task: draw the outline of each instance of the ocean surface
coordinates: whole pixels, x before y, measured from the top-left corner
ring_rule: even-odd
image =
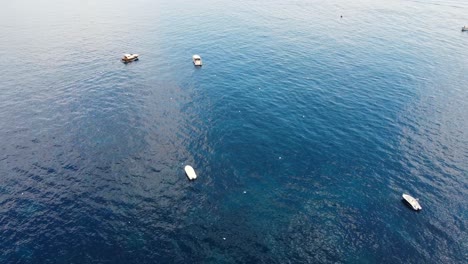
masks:
[[[468,3],[462,0],[361,0],[357,1],[333,0],[223,0],[175,1],[146,0],[58,1],[15,0],[2,2],[0,25],[0,263],[374,263],[468,263],[468,32],[461,32],[462,25],[468,25]],[[418,197],[424,210],[416,213],[400,201],[403,192]],[[123,53],[139,53],[141,60],[127,64],[119,62]],[[189,183],[183,169],[188,163],[196,169],[198,179]],[[194,68],[191,55],[200,53],[204,67]]]

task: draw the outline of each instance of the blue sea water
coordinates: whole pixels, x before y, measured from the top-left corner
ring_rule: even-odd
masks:
[[[2,3],[0,54],[0,263],[466,263],[468,256],[468,33],[459,31],[468,21],[466,2],[450,0],[323,1],[319,0],[248,0],[152,1],[148,0],[50,1],[15,0]],[[423,208],[418,214],[404,205],[400,198],[403,191],[419,198]],[[139,53],[141,60],[125,65],[118,60],[123,53]],[[191,163],[200,178],[189,183],[182,167]],[[193,68],[191,55],[200,54],[205,62],[202,68]]]

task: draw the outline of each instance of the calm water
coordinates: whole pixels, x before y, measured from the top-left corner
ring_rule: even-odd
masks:
[[[0,46],[0,263],[466,263],[468,256],[468,33],[459,31],[468,21],[468,3],[451,0],[405,1],[401,0],[359,1],[277,0],[124,1],[16,0],[2,3]],[[405,207],[399,198],[404,191],[420,198],[423,209],[419,214]],[[118,61],[122,53],[141,53],[140,61],[126,65]],[[199,174],[199,179],[189,183],[182,168],[190,163]],[[202,69],[193,68],[190,57],[197,52],[205,60]]]

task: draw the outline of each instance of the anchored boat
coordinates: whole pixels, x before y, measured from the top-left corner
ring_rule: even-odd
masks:
[[[463,32],[464,31],[468,31],[468,26],[463,26],[461,30]]]
[[[419,203],[417,199],[407,194],[403,194],[402,197],[405,202],[412,207],[413,210],[418,211],[422,209],[422,208]]]
[[[198,55],[193,55],[192,57],[194,65],[197,66],[202,66],[202,61],[200,56]]]
[[[123,62],[126,63],[138,60],[139,59],[138,56],[140,55],[136,54],[124,54],[123,58],[122,59]]]
[[[190,165],[186,165],[184,169],[185,169],[186,174],[189,179],[190,180],[194,180],[198,177],[197,176],[194,170]]]

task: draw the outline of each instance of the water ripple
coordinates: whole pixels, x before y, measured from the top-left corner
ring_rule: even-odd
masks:
[[[47,3],[21,0],[4,4],[7,11],[0,19],[4,33],[0,37],[2,76],[0,95],[0,233],[2,237],[0,263],[172,263],[401,263],[464,263],[466,248],[468,132],[467,52],[468,37],[460,31],[467,9],[454,1],[400,1],[347,3],[334,1],[208,1],[195,2],[105,1],[95,2],[54,1]],[[424,209],[419,213],[412,212],[399,201],[403,191],[419,197]],[[142,54],[139,62],[122,64],[118,58],[127,51]],[[195,167],[200,179],[188,182],[182,168],[188,163]],[[194,68],[190,60],[194,53],[203,55],[204,67]],[[430,25],[429,30],[421,30],[421,25]]]

